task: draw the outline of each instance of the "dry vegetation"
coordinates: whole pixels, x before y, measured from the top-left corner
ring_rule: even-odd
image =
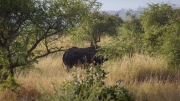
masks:
[[[120,60],[118,60],[114,62],[110,61],[106,64],[107,68],[106,68],[109,73],[109,74],[106,81],[110,84],[112,84],[116,82],[114,81],[121,79],[123,85],[128,88],[131,93],[133,97],[136,101],[179,101],[180,99],[180,90],[179,92],[180,84],[180,72],[177,70],[172,70],[167,67],[167,63],[166,60],[160,57],[151,57],[144,55],[138,54],[134,54],[133,58],[124,57]]]
[[[167,62],[165,58],[161,57],[151,57],[147,55],[138,54],[134,54],[132,58],[125,56],[121,59],[111,60],[104,63],[105,70],[109,73],[105,81],[108,85],[112,85],[116,83],[119,79],[123,85],[129,90],[132,96],[135,101],[180,101],[180,74],[179,70],[169,69],[167,66]],[[59,53],[55,54],[39,60],[39,64],[35,64],[35,68],[31,69],[28,74],[26,71],[20,74],[16,74],[16,78],[18,82],[19,82],[23,85],[17,89],[17,93],[10,92],[9,90],[5,90],[0,92],[0,101],[32,101],[40,97],[45,92],[53,96],[54,92],[54,86],[57,90],[63,81],[71,79],[71,73],[80,73],[85,71],[79,68],[73,68],[69,73],[65,71],[67,69],[63,65],[61,60],[63,51]],[[66,42],[64,47],[69,47],[73,45]],[[18,94],[18,96],[15,95]]]

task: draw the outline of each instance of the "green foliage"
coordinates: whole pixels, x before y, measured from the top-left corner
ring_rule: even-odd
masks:
[[[126,54],[127,54],[132,57],[132,54],[136,52],[141,53],[152,55],[163,55],[167,57],[169,61],[169,66],[171,67],[175,67],[179,68],[180,64],[180,47],[180,35],[179,37],[180,29],[180,17],[179,19],[180,13],[180,9],[171,4],[167,4],[161,3],[163,4],[149,4],[147,8],[145,8],[145,9],[139,17],[130,13],[131,12],[127,13],[127,15],[128,19],[124,20],[122,25],[119,29],[119,33],[118,34],[109,45],[106,45],[105,50],[107,50],[107,54],[110,54],[113,58],[117,57],[121,57]]]
[[[180,14],[176,15],[173,16],[176,16],[172,19],[170,19],[170,23],[171,25],[166,27],[167,30],[166,30],[164,38],[166,38],[163,40],[165,40],[161,50],[163,53],[164,54],[168,56],[169,64],[170,66],[180,68],[180,18],[178,17]],[[180,10],[177,12],[175,13],[180,13]]]
[[[111,101],[109,100],[118,101],[132,101],[131,97],[128,91],[128,90],[123,87],[119,87],[118,85],[113,85],[115,86],[104,87],[106,88],[102,89],[101,94],[99,99],[105,101]]]
[[[142,15],[140,16],[142,20],[142,24],[143,26],[145,31],[149,30],[149,26],[150,27],[154,25],[159,27],[168,24],[169,20],[169,19],[173,13],[173,5],[167,4],[161,3],[163,4],[149,4],[147,8],[143,11]]]
[[[171,48],[166,48],[166,52],[170,53],[169,56],[169,65],[174,66],[172,67],[180,68],[180,37],[178,34],[176,37],[170,40],[171,44],[168,43],[170,47]]]
[[[142,28],[142,26],[140,22],[140,20],[136,15],[130,14],[128,12],[127,17],[130,19],[124,20],[124,21],[122,25],[119,29],[118,31],[118,35],[114,37],[111,43],[106,45],[104,46],[106,47],[103,47],[105,51],[105,53],[110,55],[111,57],[109,58],[120,58],[125,55],[133,56],[132,55],[133,53],[138,52],[140,53],[142,51],[143,47],[143,41],[142,43],[144,32]]]
[[[15,92],[16,88],[20,86],[19,82],[18,84],[17,82],[14,78],[13,76],[12,78],[10,71],[6,68],[2,66],[0,68],[0,88],[1,90],[8,89],[14,92]]]
[[[79,24],[79,23],[83,17],[96,8],[97,3],[96,0],[92,1],[72,0],[35,0],[0,0],[0,68],[5,68],[10,71],[11,76],[15,75],[14,74],[13,69],[19,67],[30,67],[31,64],[36,63],[38,59],[44,57],[48,55],[62,50],[62,47],[57,45],[58,39],[58,35],[62,36],[65,32],[70,30]],[[38,47],[45,47],[43,49]],[[8,78],[3,78],[6,79]]]
[[[148,52],[152,54],[155,54],[159,52],[159,50],[164,43],[163,43],[165,36],[164,38],[166,30],[167,32],[166,26],[170,26],[170,24],[169,20],[174,17],[172,16],[174,12],[173,6],[169,4],[149,4],[147,8],[144,11],[140,17],[141,21],[143,27],[145,32],[144,41],[144,47],[146,47]]]
[[[124,46],[126,51],[128,54],[132,54],[136,52],[141,53],[141,52],[143,49],[143,42],[142,42],[144,35],[144,30],[140,21],[140,20],[137,15],[129,14],[127,14],[127,17],[131,18],[129,19],[125,21],[124,21],[123,25],[120,29],[119,35],[121,39],[116,38],[118,39],[116,40],[118,40],[122,43],[118,43],[123,45],[121,46]]]
[[[17,82],[13,77],[9,77],[5,80],[1,80],[0,83],[1,90],[8,89],[14,92],[16,92],[16,89],[21,85],[18,83]]]
[[[180,13],[180,9],[170,4],[153,4],[148,6],[140,17],[141,18],[141,22],[145,32],[144,39],[143,38],[144,46],[145,47],[147,52],[151,54],[158,54],[167,56],[167,57],[169,61],[169,66],[177,67],[179,68],[180,63],[180,59],[179,50],[180,50],[179,46],[180,40],[179,36],[180,30],[180,18],[179,20]]]
[[[91,42],[91,44],[97,45],[95,44],[99,41],[100,41],[99,37],[106,35],[111,35],[109,36],[117,35],[117,30],[118,32],[117,28],[121,25],[123,21],[119,16],[119,15],[115,14],[117,15],[111,15],[104,12],[95,11],[88,14],[88,15],[83,21],[77,29],[77,30],[72,32],[73,38],[74,39],[78,38],[79,39],[78,41],[79,43],[79,40]]]
[[[101,47],[100,51],[95,55],[97,56],[101,56],[105,57],[109,60],[110,59],[121,58],[125,53],[126,55],[127,49],[126,51],[125,47],[123,47],[121,43],[121,45],[117,44],[120,42],[116,41],[113,41],[113,42],[102,47]]]
[[[96,0],[92,1],[72,0],[33,0],[0,0],[0,84],[2,88],[7,88],[14,91],[19,85],[13,78],[14,74],[14,69],[18,67],[19,68],[15,70],[22,70],[20,69],[26,70],[33,67],[32,64],[37,62],[38,59],[44,57],[48,55],[62,50],[62,47],[55,44],[60,41],[58,41],[57,35],[61,35],[70,30],[74,27],[78,25],[82,18],[90,12],[96,7]],[[44,49],[38,47],[45,47]]]
[[[121,85],[117,83],[116,85],[110,86],[106,86],[104,80],[106,77],[107,73],[102,69],[98,66],[96,67],[92,67],[85,72],[84,74],[79,75],[72,73],[73,79],[70,81],[66,81],[64,82],[60,91],[56,89],[57,95],[59,97],[53,97],[49,96],[48,98],[48,93],[43,100],[51,100],[53,99],[55,101],[59,100],[60,101],[111,101],[109,100],[116,101],[132,101],[131,96],[126,88],[125,88]],[[57,92],[61,92],[59,93]]]

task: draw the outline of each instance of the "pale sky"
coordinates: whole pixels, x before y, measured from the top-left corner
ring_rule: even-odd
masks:
[[[139,6],[143,7],[147,7],[148,2],[149,4],[156,3],[169,3],[174,4],[180,6],[180,0],[97,0],[97,1],[102,3],[103,4],[101,8],[101,10],[119,10],[123,8],[127,9],[131,8],[129,9],[134,9],[134,10],[138,8]]]

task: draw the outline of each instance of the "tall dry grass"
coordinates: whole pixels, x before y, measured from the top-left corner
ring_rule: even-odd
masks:
[[[180,71],[178,70],[168,68],[166,59],[162,57],[151,57],[147,55],[139,54],[135,54],[130,59],[128,56],[124,56],[122,59],[110,60],[104,63],[105,71],[108,72],[107,79],[106,77],[105,81],[107,85],[112,85],[116,83],[116,81],[121,81],[121,84],[125,86],[129,91],[132,95],[133,99],[136,101],[180,101]],[[34,64],[36,68],[31,69],[27,74],[27,72],[16,74],[16,80],[23,85],[17,89],[16,93],[11,92],[7,89],[3,91],[0,91],[0,101],[33,101],[39,99],[45,92],[53,97],[54,93],[54,87],[58,90],[63,81],[72,79],[71,73],[81,74],[84,70],[79,68],[74,68],[68,73],[63,65],[62,60],[62,56],[63,52],[59,53],[55,54],[39,60],[38,64]],[[67,39],[63,39],[64,41],[60,42],[67,48],[74,45],[71,43],[67,42]]]
[[[113,62],[114,61],[108,61],[110,62],[106,63],[107,68],[106,69],[109,73],[108,78],[107,76],[106,82],[111,85],[115,83],[116,83],[117,80],[121,80],[123,85],[128,88],[132,96],[135,101],[180,101],[180,89],[179,91],[180,85],[180,71],[175,69],[172,69],[168,68],[166,59],[162,57],[151,57],[147,55],[135,54],[134,55],[131,59],[127,56],[123,57],[123,59],[120,59]]]
[[[66,72],[66,68],[63,64],[61,58],[61,56],[49,56],[46,58],[44,58],[40,60],[38,64],[35,64],[35,66],[36,68],[30,71],[28,74],[24,75],[23,74],[17,77],[17,80],[23,84],[23,88],[25,88],[27,92],[27,96],[25,96],[25,97],[29,97],[31,100],[31,97],[37,98],[40,96],[44,96],[40,94],[42,94],[45,92],[53,96],[54,94],[54,89],[59,89],[59,88],[63,81],[72,79],[71,74],[73,72],[79,73],[83,70],[80,70],[80,68],[77,69],[73,68],[70,73]],[[24,101],[24,97],[23,98],[25,92],[24,92],[19,96],[22,96],[22,100]],[[36,95],[32,94],[34,93],[39,93]],[[58,88],[53,88],[56,87]],[[28,101],[30,100],[26,100]],[[32,93],[29,93],[30,92]]]

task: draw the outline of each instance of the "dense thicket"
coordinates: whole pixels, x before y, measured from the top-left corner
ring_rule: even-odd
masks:
[[[175,6],[170,4],[166,4],[162,3],[163,4],[149,4],[147,8],[145,8],[141,15],[137,15],[129,13],[127,13],[127,18],[129,19],[125,19],[123,24],[121,28],[120,26],[119,33],[119,37],[116,37],[114,41],[110,44],[114,47],[108,46],[110,50],[114,50],[116,51],[111,51],[112,55],[115,54],[117,55],[114,55],[120,57],[124,54],[129,54],[131,57],[131,55],[136,52],[145,54],[154,55],[162,55],[169,59],[169,67],[178,67],[179,69],[180,63],[180,35],[180,16],[180,9]]]
[[[144,35],[144,47],[146,47],[148,52],[154,54],[161,54],[167,56],[169,59],[170,66],[171,65],[179,68],[180,60],[180,43],[180,22],[180,9],[170,4],[153,4],[155,5],[150,5],[148,6],[140,17],[141,21],[141,23],[145,32]]]

